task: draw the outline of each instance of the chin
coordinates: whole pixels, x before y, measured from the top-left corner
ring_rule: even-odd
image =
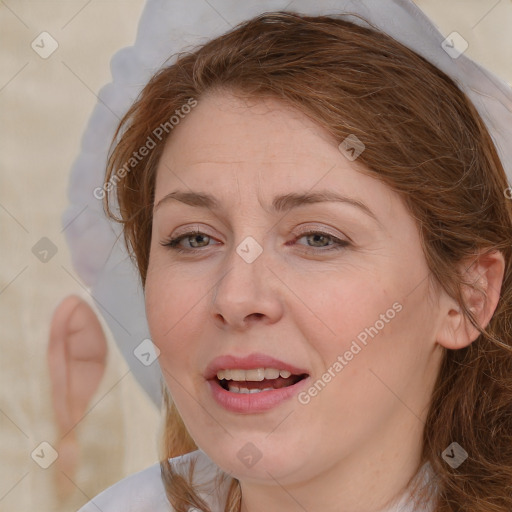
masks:
[[[311,454],[305,454],[303,448],[276,446],[268,440],[259,442],[253,442],[242,440],[235,440],[227,435],[226,443],[218,442],[201,449],[208,455],[211,460],[225,472],[240,480],[262,483],[270,483],[275,484],[275,480],[292,482],[294,475],[299,476],[300,471],[304,469],[307,457],[311,458]]]

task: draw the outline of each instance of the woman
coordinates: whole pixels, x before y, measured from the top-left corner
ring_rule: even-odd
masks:
[[[505,194],[508,184],[496,147],[476,109],[451,78],[405,46],[381,32],[338,18],[273,13],[260,15],[157,72],[120,124],[109,162],[105,190],[115,190],[128,247],[133,251],[145,293],[148,323],[164,377],[167,410],[161,484],[155,467],[118,483],[81,510],[166,510],[167,499],[175,510],[357,510],[508,511],[512,504],[511,404],[512,400],[510,331],[512,210]],[[117,212],[107,194],[108,211],[115,219]]]

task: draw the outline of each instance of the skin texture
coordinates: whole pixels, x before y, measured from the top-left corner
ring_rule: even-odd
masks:
[[[478,332],[463,321],[456,302],[435,286],[429,286],[428,271],[416,225],[397,195],[381,182],[358,171],[358,163],[347,160],[324,130],[307,117],[273,100],[247,102],[225,91],[202,97],[197,107],[174,129],[158,166],[155,204],[173,190],[204,192],[215,196],[223,207],[218,211],[186,205],[171,199],[155,209],[146,291],[146,310],[153,341],[161,351],[159,362],[171,394],[193,439],[222,469],[241,480],[244,510],[377,512],[400,493],[419,465],[422,429],[444,348],[460,349],[476,339]],[[347,351],[359,333],[372,326],[397,302],[403,307],[306,406],[293,398],[266,412],[251,414],[230,413],[215,403],[203,375],[206,366],[220,354],[244,356],[258,351],[307,369],[313,383]],[[496,307],[504,269],[503,255],[496,253],[479,259],[469,270],[487,291],[487,301],[468,289],[468,297],[482,325],[487,325]],[[276,194],[331,190],[362,201],[375,213],[378,222],[355,207],[339,203],[305,204],[286,213],[272,213],[268,208]],[[235,250],[248,235],[254,238],[264,250],[252,263],[245,262]],[[185,237],[178,245],[190,252],[181,255],[160,243],[197,228],[205,238]],[[236,454],[250,441],[262,456],[256,464],[248,468]],[[321,231],[351,243],[340,250],[329,250],[334,240],[302,236],[309,230]]]

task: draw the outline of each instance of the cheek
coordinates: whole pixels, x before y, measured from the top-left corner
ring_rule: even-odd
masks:
[[[188,342],[199,332],[200,324],[198,311],[202,306],[201,298],[205,299],[205,288],[201,288],[190,281],[179,277],[179,273],[171,269],[161,269],[148,274],[145,291],[146,314],[153,343],[159,348],[161,355],[160,364],[169,362],[174,367],[178,367],[180,362],[186,354],[191,354],[193,349]]]
[[[334,287],[328,289],[325,294],[329,299],[319,304],[320,317],[329,328],[320,332],[329,332],[329,336],[324,336],[313,330],[309,331],[310,340],[314,340],[315,350],[321,359],[320,374],[307,391],[318,406],[328,411],[326,422],[333,428],[338,428],[335,438],[342,432],[349,437],[356,436],[361,429],[371,431],[377,424],[397,403],[396,395],[405,396],[409,385],[422,368],[414,338],[415,327],[410,317],[411,311],[410,304],[403,304],[400,287],[393,288],[379,284],[361,286],[361,281],[355,282],[344,280],[342,289]]]
[[[331,342],[317,337],[317,349],[322,355],[326,371],[330,368],[332,373],[336,374],[336,384],[332,386],[330,398],[341,397],[344,402],[354,405],[367,404],[369,408],[393,399],[393,392],[400,394],[407,393],[407,386],[422,375],[427,357],[433,319],[425,307],[424,291],[420,286],[412,294],[407,292],[407,283],[394,282],[378,283],[365,287],[346,281],[342,290],[328,292],[339,302],[337,306],[324,305],[325,318],[336,335],[330,337]]]
[[[358,337],[363,343],[365,338],[364,333],[377,322],[377,328],[388,330],[388,325],[381,320],[381,315],[390,319],[390,324],[397,315],[393,305],[401,295],[398,289],[396,293],[387,291],[392,289],[392,284],[388,282],[382,283],[372,276],[352,273],[352,275],[336,276],[327,279],[317,280],[302,291],[303,296],[307,297],[306,305],[310,310],[310,314],[304,317],[304,325],[307,330],[317,332],[316,339],[324,339],[327,346],[342,348]]]
[[[398,387],[417,366],[420,352],[415,344],[420,320],[412,295],[404,301],[406,283],[402,284],[400,280],[394,280],[388,271],[386,281],[370,274],[324,281],[325,287],[321,293],[310,290],[308,297],[309,304],[314,304],[315,316],[301,317],[302,328],[320,358],[322,370],[331,374],[325,376],[325,380],[337,382],[331,388],[333,395],[327,394],[332,400],[339,394],[349,403],[356,398],[363,403],[379,396],[379,390],[385,393],[386,389],[376,376],[381,376],[385,381]]]

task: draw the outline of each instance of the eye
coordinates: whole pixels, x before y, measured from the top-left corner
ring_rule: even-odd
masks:
[[[340,250],[351,244],[348,241],[339,239],[338,237],[322,231],[309,231],[302,234],[293,241],[301,240],[299,239],[306,238],[310,242],[314,244],[320,244],[318,245],[308,245],[313,249],[320,249],[319,253],[334,250]],[[324,242],[329,241],[330,239],[333,243],[325,245]],[[324,250],[321,249],[326,247],[330,247],[328,249]]]
[[[199,231],[191,231],[174,238],[170,238],[161,242],[161,245],[169,248],[177,252],[190,252],[197,248],[207,247],[209,242],[213,238]],[[191,248],[183,248],[179,246],[180,242],[185,239],[190,242],[192,240]],[[206,240],[206,244],[204,243]]]
[[[213,240],[213,238],[200,231],[191,231],[174,238],[167,239],[161,242],[161,246],[169,247],[170,249],[179,253],[186,253],[197,252],[194,250],[209,247],[209,241]],[[350,245],[350,242],[341,239],[323,231],[308,231],[295,238],[292,242],[305,238],[314,244],[307,246],[315,252],[323,252],[342,249]],[[180,243],[185,240],[190,244],[188,248],[180,247]],[[324,244],[330,240],[332,243]]]

